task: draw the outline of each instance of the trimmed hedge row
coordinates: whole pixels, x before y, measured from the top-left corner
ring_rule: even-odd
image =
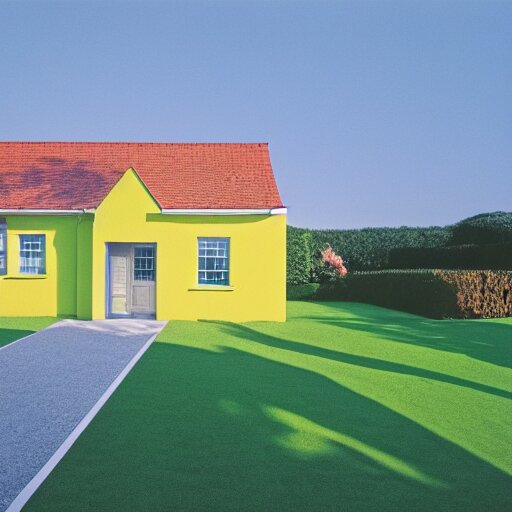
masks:
[[[407,247],[437,247],[445,245],[451,237],[451,229],[447,227],[414,228],[410,227],[388,228],[372,228],[345,230],[312,230],[287,226],[287,262],[289,269],[287,282],[297,284],[312,281],[320,281],[324,272],[323,265],[319,257],[320,250],[330,244],[336,253],[342,256],[349,271],[387,269],[389,251],[394,248]],[[309,249],[310,259],[305,259],[306,250],[303,245],[303,240],[309,240],[310,244]],[[304,277],[309,272],[310,276],[305,281]]]
[[[312,230],[288,226],[287,236],[288,242],[287,257],[288,269],[288,282],[294,284],[331,281],[334,276],[320,260],[320,250],[330,244],[336,253],[341,255],[349,272],[398,268],[447,268],[470,269],[478,268],[499,269],[512,269],[511,249],[512,245],[512,212],[494,212],[479,215],[465,219],[452,226],[420,228],[409,227],[389,228],[373,228],[342,230]]]
[[[430,248],[402,248],[390,250],[387,265],[389,269],[433,268],[446,269],[475,269],[512,270],[512,243],[502,243],[500,244],[474,245],[464,245]]]
[[[379,271],[353,274],[338,282],[321,286],[314,296],[315,300],[336,300],[367,303],[389,308],[413,313],[432,318],[459,317],[458,311],[455,287],[439,278],[431,271],[409,271],[397,272]]]
[[[512,316],[512,271],[463,271],[441,270],[403,270],[401,271],[384,271],[355,273],[333,283],[321,284],[315,293],[314,286],[308,290],[302,288],[301,299],[348,301],[368,303],[413,313],[436,319],[447,318],[471,318]],[[292,296],[292,286],[288,294]]]
[[[405,247],[436,247],[441,246],[448,242],[451,232],[449,228],[439,227],[417,228],[404,226],[397,228],[367,228],[355,230],[315,230],[311,231],[312,239],[312,254],[316,255],[329,244],[333,247],[334,251],[342,257],[349,271],[377,270],[387,268],[387,263],[389,251],[394,248]]]
[[[287,285],[287,295],[286,293],[287,300],[308,300],[312,299],[315,294],[320,286],[320,283],[306,283],[308,284]]]
[[[498,212],[485,213],[464,219],[452,227],[452,235],[450,243],[454,245],[461,244],[490,244],[497,243],[512,242],[512,212],[496,211]]]

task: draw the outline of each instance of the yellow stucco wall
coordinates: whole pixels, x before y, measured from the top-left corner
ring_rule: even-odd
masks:
[[[76,235],[79,218],[67,216],[7,216],[7,275],[0,276],[0,316],[74,316],[76,312],[76,302],[77,288],[76,283],[77,257]],[[46,234],[46,274],[42,276],[32,276],[19,273],[19,234]]]
[[[7,275],[0,277],[0,316],[76,316],[83,319],[105,319],[106,309],[106,242],[156,243],[156,319],[210,319],[236,321],[267,320],[284,321],[286,316],[285,300],[286,230],[286,219],[285,215],[177,216],[163,215],[133,170],[129,170],[107,196],[94,215],[64,216],[7,216]],[[215,290],[197,284],[198,249],[197,237],[230,237],[230,286]],[[19,275],[19,234],[46,234],[46,274],[42,276]]]
[[[134,172],[129,170],[97,209],[93,226],[92,317],[96,319],[104,318],[106,313],[106,242],[156,243],[157,270],[156,275],[156,319],[219,319],[233,321],[267,320],[282,321],[286,319],[285,297],[286,293],[286,219],[285,215],[201,216],[164,216]],[[230,237],[230,290],[214,290],[197,286],[198,237]]]

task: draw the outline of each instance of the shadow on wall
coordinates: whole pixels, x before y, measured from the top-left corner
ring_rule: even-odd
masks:
[[[57,316],[76,316],[77,312],[77,232],[79,217],[67,222],[61,222],[59,226],[54,226],[55,230],[54,241],[53,246],[56,253],[56,263],[55,268],[57,284],[56,296],[57,302]]]
[[[195,216],[187,215],[167,215],[159,213],[148,213],[146,216],[146,222],[161,222],[179,224],[204,224],[206,221],[209,224],[242,224],[262,222],[268,219],[271,215],[229,215],[225,216],[221,215],[212,215],[208,216],[200,215]]]
[[[57,316],[74,317],[78,316],[83,319],[90,319],[92,312],[92,241],[93,215],[87,214],[74,217],[60,224],[55,223],[56,228],[54,240],[54,245],[57,261],[55,270],[57,277]]]

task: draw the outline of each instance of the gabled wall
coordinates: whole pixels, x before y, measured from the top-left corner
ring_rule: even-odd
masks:
[[[158,213],[160,210],[134,171],[130,169],[123,176],[96,210],[93,228],[93,256],[92,317],[98,320],[106,317],[106,242],[152,242],[155,235],[148,228],[145,221],[147,213]]]
[[[160,215],[160,210],[134,171],[129,169],[97,209],[93,229],[93,299],[92,316],[96,319],[104,318],[106,313],[106,293],[105,284],[106,262],[106,242],[156,243],[156,311],[157,319],[208,319],[238,321],[261,320],[285,321],[285,269],[286,219],[285,215],[177,216]],[[229,237],[231,241],[230,268],[231,286],[221,290],[198,286],[197,281],[198,252],[197,237]]]

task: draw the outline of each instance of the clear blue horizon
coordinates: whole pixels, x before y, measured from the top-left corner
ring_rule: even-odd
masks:
[[[356,1],[324,2],[286,1],[98,2],[3,1],[0,7],[0,62],[3,73],[0,88],[0,140],[187,142],[268,142],[278,185],[292,225],[317,228],[355,228],[373,226],[416,226],[445,225],[482,212],[512,209],[512,2],[491,1],[390,1],[384,2]]]

